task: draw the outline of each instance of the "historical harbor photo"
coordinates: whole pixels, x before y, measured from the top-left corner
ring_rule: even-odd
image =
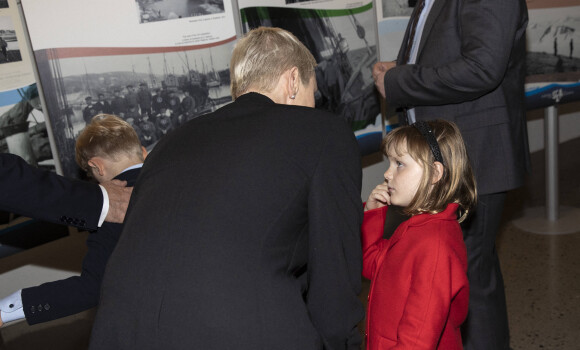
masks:
[[[187,121],[214,110],[230,102],[229,79],[229,59],[233,41],[222,45],[189,51],[173,51],[161,53],[59,58],[58,49],[36,52],[47,105],[64,176],[75,177],[83,176],[74,162],[74,145],[76,137],[92,117],[100,113],[108,113],[116,115],[133,125],[144,147],[152,149],[158,140]]]

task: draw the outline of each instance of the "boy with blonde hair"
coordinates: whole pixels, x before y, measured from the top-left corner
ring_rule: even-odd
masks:
[[[24,318],[31,325],[49,321],[77,313],[96,306],[99,300],[102,277],[108,260],[118,241],[123,225],[105,222],[96,233],[91,233],[87,239],[88,250],[83,262],[81,275],[62,280],[45,283],[39,286],[23,289],[0,301],[0,324]],[[76,160],[78,165],[92,177],[101,183],[113,179],[127,180],[127,186],[134,185],[147,152],[141,145],[135,130],[125,121],[113,115],[101,114],[94,117],[77,138],[76,145]]]
[[[104,182],[113,178],[127,168],[143,162],[147,152],[141,144],[137,134],[131,125],[120,118],[113,115],[101,114],[94,117],[90,124],[83,130],[77,139],[76,144],[76,161],[79,166],[90,175],[100,182]]]

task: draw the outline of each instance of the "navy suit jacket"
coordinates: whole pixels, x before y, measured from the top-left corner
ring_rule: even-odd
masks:
[[[123,225],[105,222],[96,232],[90,234],[87,240],[88,250],[83,262],[81,275],[62,280],[45,283],[39,286],[23,289],[21,294],[25,316],[27,321],[30,325],[49,321],[81,312],[90,308],[97,306],[99,300],[101,283],[107,262],[120,237]],[[142,169],[138,168],[129,170],[118,175],[115,179],[127,181],[127,186],[132,187]]]
[[[0,210],[18,214],[45,221],[77,227],[89,230],[97,230],[103,203],[103,196],[99,187],[95,184],[82,181],[68,179],[51,172],[38,169],[25,162],[22,158],[12,154],[0,153]]]

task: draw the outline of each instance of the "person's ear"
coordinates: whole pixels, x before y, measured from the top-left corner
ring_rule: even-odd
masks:
[[[295,99],[298,92],[300,83],[300,79],[299,72],[297,67],[293,67],[287,72],[288,74],[288,78],[286,90],[290,100],[294,100]]]
[[[104,162],[101,158],[97,157],[92,157],[87,163],[91,168],[95,169],[98,175],[103,176],[104,176],[105,172],[105,166]]]
[[[141,146],[143,159],[147,159],[146,158],[148,154],[148,152],[144,146]]]
[[[443,177],[444,171],[444,167],[442,163],[437,161],[435,161],[433,165],[433,169],[434,169],[432,181],[431,183],[434,184],[438,182]]]

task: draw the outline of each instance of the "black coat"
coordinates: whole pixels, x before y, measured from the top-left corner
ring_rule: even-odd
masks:
[[[103,196],[101,190],[96,184],[68,179],[51,172],[38,169],[31,166],[18,156],[0,152],[0,210],[19,214],[28,217],[50,222],[68,225],[90,230],[96,230],[102,209],[103,203]]]
[[[25,316],[27,321],[30,325],[53,320],[80,312],[98,305],[101,283],[107,262],[117,243],[122,231],[122,225],[105,222],[95,233],[91,233],[87,239],[88,250],[83,262],[81,275],[57,281],[45,283],[39,286],[23,289],[21,294]],[[140,168],[130,170],[118,175],[115,179],[127,181],[127,186],[133,186],[140,172]]]
[[[106,270],[101,300],[92,335],[90,349],[293,349],[359,349],[361,339],[357,327],[364,314],[358,295],[361,287],[361,251],[359,230],[362,219],[362,204],[360,199],[361,171],[359,151],[352,131],[337,116],[310,108],[276,104],[261,94],[249,93],[213,113],[191,120],[160,141],[147,158],[131,199],[122,236]]]

